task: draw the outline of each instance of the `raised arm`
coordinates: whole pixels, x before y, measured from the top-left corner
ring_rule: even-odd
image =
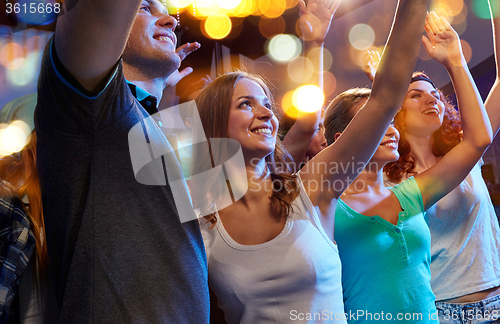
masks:
[[[320,89],[323,89],[323,50],[325,38],[330,28],[331,22],[334,14],[340,4],[340,0],[328,0],[322,1],[308,0],[307,7],[303,0],[299,0],[300,15],[299,20],[305,47],[305,52],[307,56],[317,68],[314,74],[314,79],[313,84],[317,85]],[[295,123],[290,129],[283,140],[283,144],[291,154],[298,166],[303,159],[312,140],[317,131],[321,117],[321,108],[315,112],[311,113],[300,112]]]
[[[417,58],[424,26],[428,0],[399,0],[395,18],[390,35],[374,80],[371,95],[364,106],[357,114],[343,133],[335,142],[312,159],[301,171],[301,175],[311,200],[316,204],[323,200],[338,198],[357,175],[361,171],[359,165],[369,161],[385,133],[393,117],[400,108],[403,102]],[[330,190],[326,191],[324,187],[320,185],[320,190],[314,190],[313,184],[342,183],[342,186],[330,186]],[[332,163],[338,166],[339,172],[329,172]],[[328,168],[318,168],[317,165],[328,165]]]
[[[463,131],[463,141],[446,154],[436,165],[415,177],[421,191],[425,210],[431,206],[462,182],[490,144],[492,140],[492,130],[486,111],[462,53],[459,37],[446,20],[432,12],[427,17],[425,28],[429,38],[423,37],[422,40],[429,55],[445,66],[451,78],[457,97]]]
[[[55,46],[58,58],[64,66],[80,84],[88,90],[92,90],[110,71],[118,61],[125,47],[132,24],[142,2],[148,2],[140,0],[67,0],[63,3],[65,8],[72,8],[58,17],[55,34]]]
[[[496,135],[500,127],[500,60],[499,56],[500,54],[500,17],[498,14],[495,18],[492,18],[492,23],[494,42],[494,50],[497,74],[496,75],[496,79],[492,88],[491,89],[485,102],[485,106],[491,123],[493,134]],[[490,14],[491,12],[491,1],[490,4]],[[495,16],[492,13],[491,15],[493,17]]]

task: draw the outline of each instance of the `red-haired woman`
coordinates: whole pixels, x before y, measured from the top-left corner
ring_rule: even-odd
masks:
[[[440,199],[454,189],[468,174],[491,142],[492,133],[486,112],[461,52],[457,35],[443,18],[438,18],[434,12],[427,16],[426,29],[429,39],[423,38],[424,45],[431,56],[447,68],[456,90],[463,118],[463,139],[433,166],[390,189],[384,186],[384,166],[399,159],[398,146],[400,134],[394,126],[390,126],[369,164],[344,193],[337,206],[335,234],[343,267],[342,276],[346,311],[355,315],[349,323],[364,323],[376,320],[412,323],[438,323],[434,294],[431,288],[431,239],[429,230],[424,218],[425,212]],[[421,74],[413,78],[402,106],[406,116],[416,119],[412,126],[423,128],[440,127],[446,108],[441,96],[430,79]],[[325,119],[326,133],[329,143],[340,140],[345,127],[370,91],[355,89],[341,95],[328,107]]]
[[[472,169],[469,174],[456,188],[430,208],[426,213],[426,220],[429,226],[432,238],[431,251],[431,270],[432,276],[431,285],[436,298],[436,304],[441,323],[460,323],[467,320],[482,318],[500,318],[500,229],[495,211],[481,172],[482,159]],[[436,114],[431,110],[419,111],[406,106],[396,115],[395,124],[401,135],[399,150],[400,156],[399,160],[388,165],[385,169],[389,182],[398,183],[414,175],[420,174],[438,163],[455,147],[463,141],[461,130],[463,126],[456,111],[439,91],[439,99],[446,104],[443,113]],[[498,99],[494,99],[491,95],[485,105],[491,120],[494,135],[499,128],[500,118],[491,113],[497,111]],[[431,98],[423,92],[408,101],[420,102]],[[422,73],[415,73],[413,80],[426,79],[426,75]],[[465,64],[463,57],[456,64]],[[462,98],[458,97],[459,103]]]

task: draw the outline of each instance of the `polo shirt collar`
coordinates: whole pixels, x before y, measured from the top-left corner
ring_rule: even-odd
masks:
[[[131,91],[134,96],[148,113],[151,115],[153,115],[158,112],[157,105],[157,98],[141,88],[126,80],[127,84],[128,84]]]

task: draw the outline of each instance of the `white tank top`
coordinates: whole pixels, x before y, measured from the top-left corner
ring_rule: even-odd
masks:
[[[243,245],[236,242],[228,235],[218,215],[215,227],[212,230],[203,218],[200,222],[207,255],[210,286],[217,296],[219,307],[224,311],[226,320],[230,324],[238,323],[245,324],[289,323],[345,323],[341,282],[341,266],[337,246],[328,238],[321,225],[314,207],[300,183],[300,195],[292,202],[293,212],[288,217],[282,232],[272,240],[258,245]]]
[[[438,301],[462,296],[494,287],[500,286],[500,230],[498,220],[486,186],[481,174],[480,164],[477,163],[465,180],[447,195],[426,211],[426,217],[431,233],[431,285]]]

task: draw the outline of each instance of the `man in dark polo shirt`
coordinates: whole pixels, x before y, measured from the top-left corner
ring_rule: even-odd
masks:
[[[60,310],[60,323],[208,323],[209,311],[206,258],[197,221],[180,222],[170,185],[143,185],[136,180],[129,150],[128,136],[130,129],[154,112],[170,75],[179,76],[180,57],[176,54],[175,19],[167,14],[165,7],[157,0],[65,0],[67,11],[58,18],[55,35],[49,42],[44,52],[38,88],[38,100],[35,116],[38,145],[37,165],[41,183],[51,279],[55,286]],[[148,125],[147,140],[150,145],[163,145],[167,151],[172,149],[157,125]],[[179,166],[173,155],[167,155],[160,160],[169,171],[168,176],[178,177]],[[194,50],[197,45],[188,45],[186,52]],[[188,192],[183,192],[185,201],[189,201]]]

